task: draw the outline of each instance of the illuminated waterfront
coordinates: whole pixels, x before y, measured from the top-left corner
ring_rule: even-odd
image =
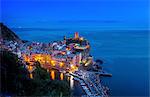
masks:
[[[146,62],[148,62],[143,60],[147,60],[144,52],[138,52],[140,53],[134,52],[130,52],[133,51],[132,47],[133,45],[133,41],[135,44],[135,40],[132,39],[132,37],[144,36],[141,38],[142,41],[146,41],[146,38],[143,38],[144,37],[146,37],[146,31],[145,34],[138,32],[136,36],[132,33],[128,33],[128,34],[127,36],[124,32],[125,37],[123,37],[121,41],[130,41],[131,43],[130,45],[127,43],[124,43],[121,48],[126,47],[127,44],[131,48],[126,48],[127,51],[129,51],[131,55],[129,56],[126,54],[129,52],[124,52],[123,53],[124,49],[118,49],[115,53],[115,48],[113,49],[107,49],[110,50],[114,51],[112,52],[106,52],[105,50],[107,46],[112,47],[110,46],[115,45],[116,42],[120,42],[119,41],[117,37],[120,37],[120,34],[116,32],[115,31],[111,36],[107,35],[110,33],[103,33],[104,38],[103,37],[100,38],[102,43],[101,44],[101,48],[99,48],[99,45],[96,45],[97,43],[87,35],[87,36],[83,34],[85,36],[89,39],[90,39],[92,50],[91,48],[92,54],[93,55],[97,58],[100,58],[99,54],[100,55],[104,57],[100,57],[106,62],[103,66],[113,73],[113,76],[115,73],[115,76],[110,79],[106,82],[105,78],[101,78],[104,79],[102,82],[110,86],[111,87],[109,88],[114,90],[117,89],[116,84],[118,84],[119,83],[125,87],[126,85],[131,84],[129,79],[127,80],[128,77],[122,76],[122,74],[126,74],[131,77],[135,78],[139,78],[138,77],[134,76],[135,77],[131,76],[134,75],[133,70],[135,69],[134,66],[135,65],[141,67],[141,68],[136,68],[138,72],[140,72],[141,75],[144,75],[142,81],[143,79],[146,83],[139,83],[134,82],[135,84],[138,88],[142,86],[144,87],[148,87],[144,85],[147,83],[145,77],[147,76],[146,73],[147,71],[142,73],[140,69],[145,67],[142,65],[145,64],[147,67]],[[52,67],[56,66],[62,71],[66,69],[62,69],[63,66],[61,65],[67,65],[61,63],[57,65],[53,64],[56,62],[54,61],[51,62],[50,58],[52,57],[48,56],[48,58],[44,58],[45,57],[43,56],[47,56],[43,50],[39,51],[43,53],[40,54],[38,50],[37,52],[37,56],[35,59],[37,60],[43,59],[41,66],[44,67]],[[26,52],[24,53],[30,54],[30,49],[32,49],[31,51],[35,51],[33,47],[42,49],[41,48],[41,44],[44,45],[48,43],[46,43],[32,42],[38,44],[38,46],[29,47],[29,49],[24,48],[24,47],[28,47],[30,44],[31,43],[26,43],[29,45],[25,45],[21,46],[21,51]],[[28,68],[31,73],[35,68],[34,67],[33,61],[30,61],[30,58],[29,56],[26,58],[25,58],[30,64],[30,65],[26,67]],[[120,78],[121,77],[126,80],[126,84],[121,84],[123,81],[116,82],[117,78]],[[136,65],[137,63],[130,59],[144,59],[142,60],[137,60],[141,63],[143,63],[143,64],[140,65]],[[109,36],[109,38],[114,38],[114,40],[111,44],[107,45],[106,45],[108,41],[109,44],[109,40],[107,37]],[[121,67],[127,68],[128,66],[129,74],[128,72],[124,72]],[[116,91],[122,91],[120,94],[124,92],[126,88],[122,88],[124,89],[118,90]],[[99,51],[103,51],[101,52],[96,52],[94,48],[98,48]],[[119,92],[112,91],[112,93],[113,95],[118,93]],[[126,37],[129,35],[130,36],[129,40],[126,40]],[[34,78],[34,75],[30,75],[29,74],[30,78]],[[14,52],[14,53],[19,55],[21,53],[17,52],[18,53]],[[52,63],[47,66],[45,63]],[[93,34],[93,37],[96,37],[96,34]],[[134,45],[137,49],[138,47],[138,45]],[[103,41],[103,39],[105,38],[108,40]],[[120,63],[124,63],[124,65],[120,65]],[[128,91],[128,93],[132,94],[132,92]],[[143,49],[144,47],[144,43],[142,47]],[[83,63],[85,63],[85,60],[83,60]],[[118,46],[119,45],[116,45],[116,49]],[[16,44],[11,42],[10,42],[12,44]],[[118,75],[118,72],[122,72],[120,73]],[[141,94],[139,91],[138,94]],[[116,75],[117,76],[119,77],[116,78]],[[128,82],[130,83],[127,84],[127,81]],[[145,42],[146,45],[147,42]],[[33,54],[34,56],[33,52],[31,55]],[[136,58],[133,57],[137,56],[136,57]],[[39,58],[42,57],[44,57],[43,58]],[[33,60],[34,58],[31,58]],[[46,70],[49,71],[49,69]],[[66,78],[69,79],[69,78],[70,77]],[[111,84],[114,83],[116,83],[115,84]],[[8,49],[11,50],[13,49]],[[64,53],[63,51],[62,54]],[[132,66],[131,64],[132,62]],[[72,66],[71,64],[70,66]],[[137,79],[139,80],[141,79]],[[105,82],[103,81],[105,80]],[[113,89],[114,87],[115,89]],[[96,44],[93,44],[94,43]],[[146,50],[145,51],[146,53]],[[125,64],[126,63],[128,64]],[[59,68],[60,67],[62,68]],[[112,68],[114,69],[111,69]],[[143,90],[144,92],[144,89]]]
[[[55,81],[57,79],[61,81],[61,80],[68,79],[70,86],[71,89],[74,90],[74,80],[78,81],[82,87],[85,92],[85,95],[92,96],[103,96],[107,97],[108,95],[109,94],[104,92],[110,90],[103,87],[97,87],[95,84],[101,85],[100,80],[98,83],[93,81],[94,79],[99,81],[100,77],[99,76],[109,76],[107,75],[113,76],[110,74],[105,73],[102,69],[98,69],[102,67],[99,65],[101,61],[100,60],[95,62],[90,54],[90,45],[88,40],[80,36],[78,32],[75,32],[74,37],[68,38],[67,39],[64,35],[64,39],[60,41],[56,41],[48,44],[35,42],[28,42],[18,45],[21,47],[20,48],[17,52],[12,49],[9,48],[9,50],[16,54],[21,59],[29,73],[29,75],[28,75],[30,79],[34,79],[34,71],[38,68],[40,71],[40,67],[44,69],[49,73],[50,79]],[[90,71],[87,69],[85,69],[89,67],[93,70],[90,73],[86,71]],[[94,75],[98,74],[98,77],[95,77],[93,80],[91,76],[96,76]],[[68,75],[65,78],[64,75]],[[4,47],[6,46],[5,44]]]
[[[22,47],[26,50],[23,50],[21,51],[23,59],[23,60],[31,65],[33,65],[36,61],[40,62],[41,66],[46,69],[55,68],[69,72],[71,71],[72,72],[76,71],[81,64],[82,63],[86,65],[88,64],[92,64],[92,57],[90,60],[89,51],[90,47],[88,41],[82,37],[79,37],[78,32],[75,32],[75,34],[74,38],[68,38],[68,40],[65,36],[63,41],[54,42],[50,44],[44,44],[36,42],[30,43],[26,45],[26,44]],[[42,47],[45,46],[44,48]]]
[[[110,86],[112,96],[133,95],[147,95],[148,91],[148,85],[147,87],[148,81],[147,77],[148,75],[148,61],[147,55],[148,47],[148,31],[138,31],[134,30],[130,31],[122,30],[116,31],[102,31],[96,30],[92,32],[86,30],[86,32],[79,33],[83,36],[84,36],[90,41],[92,49],[91,50],[92,55],[96,58],[102,58],[105,62],[103,66],[114,75],[112,78],[101,78],[104,79],[102,82],[107,85]],[[33,41],[36,41],[48,43],[49,41],[53,41],[62,37],[68,33],[71,37],[72,33],[61,31],[58,35],[57,33],[53,33],[53,31],[47,32],[39,31],[39,33],[46,33],[43,37],[45,38],[40,39],[41,36],[35,36],[36,31],[33,31],[33,33],[28,33],[30,37],[33,37],[29,40]],[[22,35],[26,35],[27,31],[22,31],[21,33],[17,31],[18,34],[23,38],[28,40],[28,36],[24,36]],[[128,85],[132,86],[132,91],[128,89]],[[46,37],[45,35],[56,36],[55,38],[53,37]],[[123,71],[126,67],[126,70],[128,67],[128,72]],[[141,76],[137,76],[137,73],[134,72],[138,72]],[[91,37],[88,35],[92,33]],[[136,45],[140,43],[142,45]],[[93,40],[93,36],[94,38],[96,40]],[[118,81],[118,78],[122,78],[120,79]],[[139,39],[139,40],[136,39],[140,38]],[[76,91],[80,92],[77,90],[76,90]],[[134,50],[136,49],[137,51]],[[137,63],[142,63],[140,64]],[[140,82],[145,82],[143,83]],[[136,87],[137,89],[134,88]]]

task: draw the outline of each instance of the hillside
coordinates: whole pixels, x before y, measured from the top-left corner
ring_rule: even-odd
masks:
[[[22,40],[10,29],[2,23],[0,23],[0,39],[5,40],[9,40],[10,42],[10,40],[18,42],[22,42]]]

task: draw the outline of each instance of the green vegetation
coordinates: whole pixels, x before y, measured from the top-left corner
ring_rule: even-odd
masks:
[[[2,51],[0,52],[1,56],[1,68],[0,66],[1,72],[1,79],[0,83],[1,89],[0,94],[5,95],[23,96],[58,96],[56,97],[65,96],[70,96],[71,94],[69,84],[66,80],[61,81],[59,80],[50,80],[49,74],[45,69],[41,68],[40,63],[38,62],[35,63],[36,67],[35,71],[33,73],[33,79],[29,79],[28,77],[29,73],[28,72],[24,67],[24,66],[19,60],[16,55],[15,55],[10,52],[6,51]]]
[[[22,81],[26,79],[27,79],[27,73],[28,73],[26,69],[25,70],[23,65],[19,60],[16,55],[15,55],[10,52],[4,50],[0,52],[1,57],[0,60],[1,64],[0,66],[1,76],[0,80],[1,79],[0,83],[1,89],[1,94],[5,94],[8,95],[6,94],[15,95],[13,94],[19,95],[20,93],[20,89],[24,88],[22,86]]]

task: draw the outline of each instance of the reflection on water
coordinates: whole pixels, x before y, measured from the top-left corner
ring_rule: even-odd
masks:
[[[49,71],[51,72],[51,79],[54,80],[55,80],[55,71],[53,70]]]
[[[65,80],[69,82],[70,86],[70,87],[73,91],[74,83],[73,76],[65,76],[64,73],[60,72],[56,70],[48,70],[46,71],[50,72],[50,78],[53,80],[59,79],[60,80]]]
[[[67,80],[70,81],[70,77],[68,75]]]
[[[74,86],[74,84],[73,75],[72,77],[71,75],[70,80],[70,86],[72,90]]]
[[[29,75],[32,80],[33,78],[33,74],[31,72]]]
[[[64,78],[64,76],[62,72],[60,75],[60,80],[63,80]]]

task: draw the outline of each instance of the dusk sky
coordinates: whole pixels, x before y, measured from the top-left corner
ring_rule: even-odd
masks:
[[[52,21],[67,21],[72,23],[77,22],[99,22],[101,27],[103,24],[109,28],[113,27],[116,29],[148,29],[148,0],[1,0],[2,10],[2,16],[1,21],[10,26],[11,27],[20,27],[18,26],[24,27],[28,27],[30,26],[35,27],[39,27],[37,23],[52,23]]]
[[[95,96],[95,94],[104,97],[107,91],[109,97],[144,97],[148,97],[149,93],[149,64],[148,60],[150,59],[149,46],[149,38],[150,32],[149,21],[150,23],[149,14],[149,0],[0,0],[0,22],[3,22],[11,31],[10,31],[1,24],[2,29],[2,33],[0,37],[0,42],[3,48],[0,50],[5,52],[6,49],[20,55],[25,55],[33,61],[32,54],[41,55],[41,59],[44,59],[45,63],[41,60],[37,60],[42,62],[42,66],[46,66],[45,69],[49,70],[49,76],[53,74],[56,79],[56,82],[53,86],[54,79],[52,82],[47,79],[39,76],[34,79],[36,72],[31,75],[32,72],[25,72],[18,71],[19,65],[15,63],[17,65],[17,69],[13,68],[12,71],[16,70],[21,73],[15,77],[13,76],[18,73],[13,72],[12,77],[6,77],[12,74],[6,70],[11,66],[12,68],[12,64],[6,64],[14,60],[9,60],[3,63],[4,67],[0,69],[4,70],[4,85],[2,96],[13,95],[13,96],[25,95],[34,96],[43,94],[49,96],[66,96],[66,94],[72,96]],[[66,80],[67,76],[65,72],[79,66],[86,67],[77,69],[77,73],[72,72],[70,73],[75,74],[78,76],[72,76],[69,82]],[[33,77],[33,80],[28,81],[29,78],[25,79],[20,79],[19,77],[23,74],[28,74],[30,73],[30,77]],[[62,82],[67,86],[67,92],[63,93],[64,90],[58,86],[62,84],[57,83]],[[15,92],[13,87],[11,91],[18,94],[9,93],[9,88],[6,87],[11,85],[10,83],[17,87]],[[12,31],[20,38],[22,42],[15,42],[14,36]],[[19,63],[23,61],[24,67],[28,67],[24,63],[34,63],[22,59]],[[58,74],[64,74],[63,81],[59,81]],[[54,52],[66,52],[66,54],[59,56]],[[79,31],[79,38],[74,38],[74,33]],[[47,76],[44,73],[39,71],[44,69],[39,69],[37,73]],[[113,74],[111,78],[103,78],[109,74]],[[16,77],[19,78],[18,83],[14,84]],[[58,66],[61,62],[64,64],[62,68]],[[70,61],[70,63],[68,60],[68,56],[73,56]],[[67,47],[71,48],[70,51],[63,49]],[[53,67],[52,61],[54,61],[56,67]],[[27,92],[28,88],[31,88],[32,91]],[[67,39],[67,44],[64,39],[64,35]],[[82,71],[83,77],[78,72]],[[61,61],[64,57],[67,61]],[[10,82],[5,80],[12,78]],[[48,55],[50,59],[46,61]],[[96,77],[98,72],[100,77]],[[55,90],[55,86],[59,87],[59,88]],[[83,59],[87,62],[84,64]],[[82,36],[84,40],[80,40]],[[81,46],[83,50],[79,50]],[[42,56],[46,54],[46,58]],[[101,61],[99,65],[98,59]],[[56,73],[52,73],[52,71],[56,71]],[[82,60],[73,60],[75,59],[80,59]],[[68,85],[64,82],[67,81]],[[30,46],[33,49],[29,49]],[[36,82],[37,78],[39,81]],[[81,85],[85,84],[84,87]],[[8,40],[4,40],[8,38]],[[78,58],[80,54],[80,58]],[[31,87],[27,86],[31,85]]]

